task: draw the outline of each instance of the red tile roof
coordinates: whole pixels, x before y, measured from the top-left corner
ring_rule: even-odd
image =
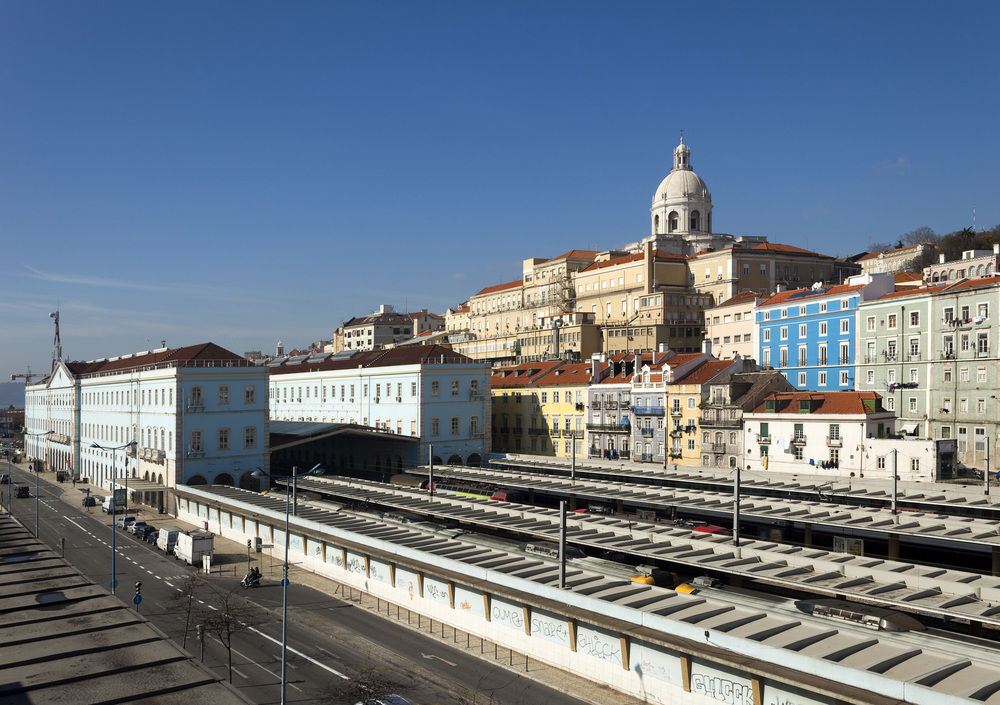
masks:
[[[440,345],[412,345],[380,350],[359,351],[350,356],[328,358],[322,361],[306,361],[296,364],[288,364],[286,360],[279,365],[268,366],[270,375],[289,374],[346,369],[369,368],[405,365],[447,364],[473,364],[485,366],[486,363],[477,361]]]
[[[519,365],[497,368],[492,371],[491,378],[493,387],[521,387],[530,385],[540,375],[547,373],[554,368],[563,364],[561,361],[546,361],[544,362],[537,362],[523,363]]]
[[[523,284],[523,279],[496,285],[484,288],[475,294],[474,296],[479,296],[505,290],[515,288],[520,288]]]
[[[760,251],[769,251],[794,254],[806,254],[816,256],[831,258],[825,255],[820,255],[815,252],[794,246],[776,243],[761,243],[749,249]]]
[[[766,298],[766,294],[760,292],[748,291],[744,291],[736,294],[720,304],[716,308],[726,307],[727,306],[753,302],[760,298]]]
[[[694,384],[699,385],[704,384],[710,380],[735,364],[735,360],[714,360],[712,361],[707,361],[679,380],[674,380],[673,384],[686,385]]]
[[[83,376],[93,374],[104,374],[129,371],[140,368],[157,367],[250,367],[257,366],[244,358],[211,342],[178,348],[153,351],[143,354],[110,360],[82,361],[67,362],[66,366],[75,376]]]
[[[836,296],[860,290],[865,285],[836,285],[829,287],[824,287],[814,292],[809,288],[804,288],[776,293],[761,304],[762,307],[780,304],[792,300],[792,296],[795,295],[794,301],[798,302],[818,297]],[[800,292],[808,292],[803,294]]]
[[[532,381],[534,386],[575,386],[587,384],[591,377],[591,363],[571,363],[546,371]]]
[[[876,407],[879,413],[884,412],[880,405],[881,395],[874,392],[864,391],[819,392],[811,391],[798,391],[792,392],[775,393],[768,396],[754,409],[754,413],[764,413],[766,409],[766,401],[771,400],[777,401],[777,413],[799,413],[798,402],[804,400],[811,400],[814,405],[809,413],[818,414],[864,415],[872,413],[864,404],[864,400],[876,400]]]
[[[593,263],[581,270],[582,272],[586,272],[629,263],[644,260],[645,254],[641,252],[624,255]],[[684,261],[688,258],[670,253],[660,250],[653,251],[654,260],[673,260]]]
[[[552,258],[544,261],[549,262],[566,259],[587,259],[592,260],[598,255],[598,251],[578,250],[574,249]]]

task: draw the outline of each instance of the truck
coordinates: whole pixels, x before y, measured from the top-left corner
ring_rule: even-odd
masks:
[[[213,553],[214,541],[214,534],[205,531],[178,532],[174,549],[174,556],[191,565],[201,565],[203,556],[207,555],[211,557]]]
[[[162,527],[159,532],[156,542],[156,547],[160,550],[168,554],[172,553],[175,547],[176,541],[181,529],[177,527]]]

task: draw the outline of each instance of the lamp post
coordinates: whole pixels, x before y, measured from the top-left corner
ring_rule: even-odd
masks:
[[[112,540],[111,545],[111,577],[110,586],[112,595],[114,595],[116,590],[116,499],[115,495],[116,473],[116,451],[124,449],[138,445],[134,440],[123,445],[109,448],[93,442],[90,447],[101,450],[112,452],[111,493],[111,499],[110,503],[112,516],[111,533]]]
[[[39,477],[40,473],[39,464],[39,459],[35,458],[33,465],[35,476],[35,523],[34,535],[37,539],[39,535]],[[33,433],[25,433],[24,436],[39,437],[45,437],[54,433],[54,431],[50,430],[45,432]]]
[[[259,478],[266,477],[270,480],[284,480],[286,488],[286,503],[284,541],[284,558],[282,588],[282,628],[281,651],[281,674],[280,701],[281,705],[286,705],[287,672],[286,668],[287,634],[287,594],[289,563],[288,561],[289,545],[290,481],[295,482],[297,477],[320,474],[324,471],[318,463],[309,470],[303,473],[297,473],[293,466],[293,474],[285,476],[273,475],[261,470],[252,471],[251,476]]]
[[[8,516],[12,516],[12,486],[13,482],[12,469],[10,461],[10,451],[5,449],[2,453],[6,461],[7,467],[7,479],[8,477],[7,488],[8,499],[7,506]]]

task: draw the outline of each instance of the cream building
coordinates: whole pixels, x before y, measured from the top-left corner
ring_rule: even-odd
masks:
[[[751,291],[740,293],[705,313],[705,338],[711,341],[719,359],[732,359],[739,357],[750,359],[756,359],[756,346],[754,320],[754,311],[757,306],[765,301],[767,297]]]
[[[869,274],[892,273],[903,271],[910,271],[912,267],[917,265],[926,252],[934,249],[934,245],[930,243],[921,243],[917,244],[882,252],[869,253],[857,260],[862,268],[862,272]]]

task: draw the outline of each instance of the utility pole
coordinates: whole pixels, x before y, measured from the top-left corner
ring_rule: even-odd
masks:
[[[571,473],[571,482],[575,482],[576,466],[576,454],[575,433],[571,440],[572,450]]]
[[[428,444],[429,473],[428,486],[428,492],[431,499],[433,499],[434,487],[434,476],[433,453],[433,444]]]
[[[732,533],[734,541],[734,546],[740,546],[740,508],[741,476],[741,469],[738,464],[735,469],[733,505],[733,522]]]
[[[565,589],[566,585],[566,555],[565,551],[566,541],[566,520],[567,514],[566,501],[561,499],[560,506],[559,554],[559,589]]]
[[[984,482],[984,495],[989,496],[990,480],[990,452],[989,437],[985,435],[984,440],[985,459]]]
[[[892,514],[895,515],[898,513],[897,503],[898,481],[898,449],[893,449],[893,467],[892,486],[891,509]]]

